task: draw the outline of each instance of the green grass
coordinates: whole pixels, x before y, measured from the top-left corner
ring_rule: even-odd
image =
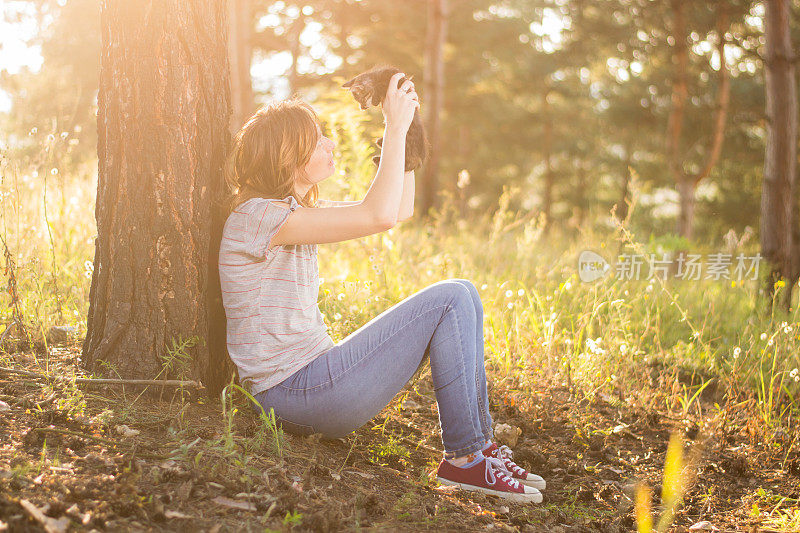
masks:
[[[506,186],[494,212],[461,211],[454,198],[463,191],[452,192],[430,222],[408,221],[384,233],[355,240],[319,246],[320,307],[338,341],[390,306],[433,282],[449,278],[467,278],[478,288],[484,308],[485,354],[494,379],[510,378],[519,391],[514,395],[520,403],[530,394],[529,380],[545,378],[570,384],[587,397],[600,393],[623,399],[649,385],[648,369],[662,369],[669,375],[646,400],[651,408],[682,415],[700,409],[700,386],[713,378],[717,390],[749,393],[758,399],[764,427],[780,425],[797,406],[800,377],[800,325],[796,309],[787,314],[757,295],[763,281],[626,281],[610,276],[590,284],[578,281],[576,260],[581,250],[594,249],[611,262],[620,251],[660,254],[682,248],[702,254],[723,251],[723,243],[689,243],[668,235],[656,237],[641,231],[632,235],[604,222],[603,212],[579,234],[556,227],[544,233],[542,221],[532,217],[519,224],[525,214],[510,208],[526,200],[519,186]],[[43,145],[41,155],[27,159],[12,152],[0,161],[0,229],[15,265],[5,270],[0,293],[0,322],[11,323],[14,303],[9,291],[13,274],[20,313],[37,337],[54,324],[77,325],[80,336],[85,333],[96,226],[94,216],[96,185],[95,166],[70,169],[60,163],[67,156]],[[323,198],[361,198],[374,174],[371,141],[378,133],[362,114],[347,112],[352,103],[332,97],[316,104],[337,143],[338,173],[321,185]],[[177,356],[164,363],[168,374],[181,375],[186,362]],[[701,376],[694,385],[677,381],[677,370]],[[747,242],[740,251],[752,256],[757,250],[757,243]],[[173,353],[182,355],[185,341],[179,339]],[[778,286],[776,301],[787,288]]]

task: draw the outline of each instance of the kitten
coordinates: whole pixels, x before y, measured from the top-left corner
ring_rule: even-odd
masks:
[[[395,67],[387,65],[379,65],[354,77],[341,86],[350,90],[355,100],[359,103],[362,110],[372,106],[376,106],[382,103],[387,91],[391,77],[400,70]],[[405,171],[410,171],[419,168],[428,157],[430,149],[421,117],[418,109],[415,109],[414,115],[406,136],[405,163]],[[402,77],[398,83],[399,87],[412,77]],[[380,155],[373,157],[373,162],[377,165],[380,160]],[[382,138],[378,138],[377,142],[378,146],[382,146]]]

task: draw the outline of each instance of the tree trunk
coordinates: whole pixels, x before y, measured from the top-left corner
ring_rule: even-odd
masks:
[[[231,99],[232,105],[231,128],[232,132],[237,132],[254,111],[253,93],[250,71],[252,56],[251,36],[252,32],[252,9],[251,0],[228,0],[229,30],[228,51],[231,75]]]
[[[438,178],[441,150],[441,115],[443,108],[444,82],[444,71],[443,50],[447,37],[448,0],[428,0],[426,48],[424,80],[424,93],[425,103],[421,107],[425,117],[426,131],[431,148],[429,157],[424,167],[422,183],[422,215],[427,215],[432,207],[437,206],[436,194],[438,190]]]
[[[674,17],[672,35],[675,41],[675,50],[674,54],[675,70],[672,91],[672,107],[668,120],[667,147],[670,169],[680,197],[680,210],[677,227],[678,234],[688,239],[693,238],[693,230],[696,188],[702,180],[708,176],[716,164],[721,153],[730,98],[730,87],[729,74],[725,60],[725,33],[729,27],[729,18],[725,2],[720,2],[716,5],[717,17],[716,21],[717,49],[720,59],[719,82],[713,131],[709,145],[706,150],[706,159],[700,172],[692,177],[684,172],[683,155],[681,148],[682,129],[684,120],[686,102],[688,98],[688,33],[685,10],[686,6],[685,0],[672,0],[671,4]]]
[[[226,11],[223,0],[198,0],[194,2],[105,0],[101,5],[102,50],[98,105],[98,190],[96,206],[97,234],[83,362],[90,369],[124,378],[184,377],[162,370],[173,341],[198,336],[201,342],[185,350],[192,359],[188,376],[201,379],[212,393],[230,378],[231,366],[225,348],[225,323],[217,267],[218,250],[224,218],[214,205],[224,194],[223,164],[229,143],[230,108],[228,79]]]
[[[772,297],[772,280],[783,278],[791,279],[796,273],[796,261],[792,253],[796,248],[794,225],[794,204],[797,156],[797,102],[794,57],[790,34],[790,0],[768,0],[765,4],[765,35],[766,39],[765,56],[767,134],[764,176],[762,188],[760,227],[762,255],[769,263],[770,272],[767,278],[767,294]],[[787,286],[788,297],[791,298],[792,283]]]
[[[689,177],[683,175],[677,183],[677,189],[679,196],[680,208],[679,212],[677,230],[678,234],[689,240],[693,239],[693,229],[695,209],[695,182]]]
[[[298,62],[301,52],[300,36],[305,27],[305,21],[303,17],[300,17],[292,22],[287,29],[287,37],[289,44],[289,50],[291,57],[291,63],[287,77],[289,95],[292,96],[298,94],[299,82]]]
[[[578,182],[578,202],[577,225],[579,229],[582,228],[586,219],[588,206],[587,179],[587,161],[580,158],[577,170]]]
[[[553,128],[552,117],[549,106],[548,97],[550,90],[548,89],[542,95],[542,100],[544,136],[543,144],[545,167],[545,181],[542,210],[545,217],[544,233],[548,233],[552,225],[552,207],[553,197],[554,175],[552,163]]]
[[[631,170],[630,168],[632,164],[632,148],[630,144],[626,144],[625,149],[625,160],[623,164],[622,179],[622,184],[619,203],[617,205],[616,215],[620,221],[625,221],[628,216],[629,207],[628,200],[630,189]]]

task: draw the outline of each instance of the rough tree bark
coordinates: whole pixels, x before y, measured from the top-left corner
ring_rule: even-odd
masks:
[[[797,261],[795,253],[797,246],[794,228],[797,222],[794,208],[796,188],[797,142],[797,103],[794,55],[790,33],[790,14],[791,6],[789,0],[768,0],[765,4],[765,31],[766,43],[765,52],[767,139],[766,143],[764,177],[762,185],[760,228],[761,254],[767,260],[770,271],[766,281],[767,294],[771,297],[773,293],[773,282],[783,278],[788,279],[785,306],[789,307],[793,285],[797,275]]]
[[[190,376],[201,379],[212,392],[231,377],[231,368],[225,347],[225,321],[216,262],[224,215],[213,206],[224,194],[223,164],[230,139],[228,127],[230,114],[227,50],[227,18],[224,0],[138,0],[104,0],[101,5],[102,51],[98,106],[98,190],[96,207],[97,231],[87,333],[83,346],[83,363],[90,369],[108,373],[100,362],[110,363],[120,378],[153,378],[161,373],[163,360],[173,340],[198,336],[204,341],[188,349],[192,359]],[[162,372],[160,378],[175,377]]]
[[[729,19],[725,2],[719,2],[716,7],[717,13],[716,31],[718,38],[717,49],[720,59],[716,108],[713,129],[710,142],[705,151],[705,161],[700,171],[695,175],[687,174],[684,169],[684,155],[681,149],[681,144],[686,103],[688,96],[688,50],[687,43],[688,33],[685,9],[687,4],[685,0],[672,0],[671,4],[674,17],[672,31],[672,35],[675,40],[675,50],[674,54],[675,68],[671,98],[672,108],[668,118],[667,137],[667,149],[670,169],[680,198],[680,208],[677,227],[677,233],[689,239],[693,237],[695,206],[695,193],[700,182],[708,176],[716,164],[721,154],[730,99],[730,86],[729,73],[725,60],[725,34],[729,26]]]
[[[421,106],[425,118],[426,130],[430,144],[430,156],[424,167],[422,185],[421,212],[426,216],[430,209],[436,205],[436,194],[438,190],[438,178],[441,150],[441,115],[443,107],[444,84],[445,80],[444,71],[443,50],[447,35],[448,0],[428,0],[424,86],[425,105]]]
[[[254,112],[254,106],[251,75],[250,70],[252,58],[252,49],[251,40],[253,15],[251,0],[228,0],[229,28],[228,50],[231,76],[231,100],[232,104],[231,131],[235,133]]]

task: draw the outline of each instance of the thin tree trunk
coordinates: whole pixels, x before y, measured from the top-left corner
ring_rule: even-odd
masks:
[[[683,175],[677,183],[677,191],[679,195],[680,207],[678,218],[678,234],[689,240],[693,238],[694,219],[695,211],[695,184],[691,177]]]
[[[553,129],[552,116],[549,105],[548,99],[549,89],[542,94],[542,100],[544,136],[543,148],[544,152],[545,170],[545,180],[542,211],[545,217],[545,223],[544,230],[546,234],[552,226],[552,207],[553,197],[554,175],[552,161]]]
[[[86,336],[81,354],[87,368],[117,377],[142,379],[183,377],[161,371],[174,341],[197,336],[203,341],[185,351],[192,359],[189,376],[200,378],[213,394],[230,377],[231,366],[225,348],[225,318],[216,263],[223,219],[212,203],[224,195],[223,165],[229,142],[230,107],[228,77],[226,11],[223,0],[198,0],[194,2],[105,0],[101,5],[102,51],[98,104],[98,190],[96,206],[97,234]]]
[[[709,145],[706,150],[706,159],[700,172],[692,177],[684,172],[684,155],[681,149],[681,142],[686,103],[688,96],[688,52],[687,39],[688,33],[685,10],[686,6],[685,0],[672,0],[671,4],[674,16],[673,29],[673,37],[675,41],[675,72],[672,95],[672,107],[668,121],[668,132],[667,136],[669,165],[679,195],[680,207],[677,228],[678,234],[690,240],[693,236],[697,187],[702,180],[706,178],[717,163],[721,154],[730,99],[730,80],[725,58],[725,34],[729,27],[729,19],[726,5],[723,1],[717,4],[716,32],[718,37],[717,49],[720,59],[719,82],[713,131]]]
[[[430,145],[430,155],[423,169],[422,190],[422,212],[425,216],[437,204],[436,194],[438,190],[438,179],[441,151],[441,115],[444,105],[443,99],[445,78],[444,71],[443,51],[447,36],[448,0],[428,0],[426,48],[424,80],[424,93],[425,103],[422,107],[426,127],[426,131]]]
[[[622,185],[620,195],[620,199],[617,205],[616,213],[620,221],[624,221],[628,215],[628,199],[630,187],[630,182],[631,174],[630,167],[632,163],[632,149],[629,143],[625,145],[625,160],[623,164],[622,175]]]
[[[774,280],[786,277],[790,282],[787,288],[788,297],[791,298],[792,279],[796,274],[796,260],[792,257],[797,247],[795,236],[795,208],[797,149],[797,103],[794,55],[790,34],[790,4],[788,0],[768,0],[765,4],[765,33],[766,41],[765,54],[767,137],[761,202],[760,235],[763,257],[768,261],[770,270],[767,280],[767,293],[771,298]]]
[[[685,236],[688,230],[685,224],[686,219],[692,217],[688,212],[688,198],[679,191],[684,190],[688,187],[680,185],[687,180],[683,168],[683,156],[681,150],[681,142],[686,102],[688,98],[688,87],[687,74],[688,66],[687,31],[684,0],[671,0],[671,6],[673,15],[672,36],[674,40],[674,46],[673,61],[675,65],[675,71],[672,84],[671,107],[667,127],[667,148],[669,169],[680,195],[680,211],[677,230],[679,234]]]
[[[581,158],[577,169],[578,181],[578,202],[577,225],[579,229],[582,228],[586,219],[588,203],[587,184],[587,161]]]
[[[231,76],[231,99],[232,105],[231,128],[232,132],[238,131],[244,123],[252,114],[254,110],[252,83],[250,72],[252,57],[251,35],[252,31],[252,7],[251,0],[228,0],[228,7],[229,23],[230,29],[228,43],[228,48]]]
[[[300,36],[305,26],[304,18],[300,17],[291,23],[287,31],[287,36],[289,43],[289,51],[292,59],[288,75],[289,94],[294,95],[297,93],[299,86],[298,60],[301,52],[300,45]]]

